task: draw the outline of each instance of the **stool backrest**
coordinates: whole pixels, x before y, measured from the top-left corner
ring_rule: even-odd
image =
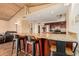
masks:
[[[32,37],[30,36],[27,37],[29,42],[30,40],[31,42]]]
[[[63,41],[57,41],[56,44],[56,52],[66,53],[65,52],[65,46],[67,44]]]

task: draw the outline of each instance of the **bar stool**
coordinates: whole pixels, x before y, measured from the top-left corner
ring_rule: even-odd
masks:
[[[21,36],[19,39],[19,48],[20,50],[19,51],[23,53],[24,53],[24,56],[25,54],[26,50],[25,52],[26,44],[26,40],[27,42],[26,36]]]
[[[27,52],[26,55],[28,55],[28,44],[32,45],[32,56],[35,56],[36,55],[36,50],[37,48],[36,48],[37,47],[37,42],[39,47],[39,41],[35,40],[35,37],[34,36],[27,36],[27,38],[28,39],[26,43],[26,51]],[[40,50],[39,50],[39,55],[40,55]],[[40,48],[39,48],[40,49]]]
[[[56,41],[56,48],[55,46],[56,50],[55,48],[56,51],[53,51],[53,48],[51,48],[51,54],[49,55],[53,56],[51,55],[58,56],[75,56],[75,52],[78,45],[78,43],[76,42],[71,42],[69,43],[75,44],[75,45],[72,50],[72,52],[70,49],[71,53],[70,55],[69,49],[67,54],[67,50],[65,50],[69,48],[66,47],[67,43],[68,43],[70,42],[62,41]]]
[[[32,55],[35,56],[35,41],[32,41],[32,37],[31,36],[27,36],[28,41],[27,39],[26,44],[26,55],[28,55],[28,44],[31,44],[32,46]]]
[[[12,49],[11,56],[13,54],[14,46],[15,42],[16,43],[15,47],[16,45],[16,56],[18,56],[18,50],[19,52],[18,47],[20,47],[19,44],[19,39],[18,35],[14,34],[14,37],[12,43]]]
[[[17,54],[17,57],[19,52],[23,52],[24,54],[25,50],[25,46],[26,40],[26,36],[24,36],[16,35],[16,37],[14,36],[12,48],[12,53],[13,55],[14,43],[16,43],[16,56]],[[23,40],[23,45],[22,43]]]

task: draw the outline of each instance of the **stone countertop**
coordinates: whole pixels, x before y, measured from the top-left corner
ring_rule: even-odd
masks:
[[[50,40],[54,40],[67,41],[71,41],[69,42],[77,41],[77,37],[76,34],[72,33],[67,34],[69,35],[63,34],[56,34],[44,33],[38,34],[40,33],[34,33],[30,34],[19,34],[23,36],[28,35],[35,36],[35,38],[44,38]]]
[[[71,41],[69,42],[77,41],[77,38],[75,34],[67,34],[69,35],[63,34],[33,34],[33,36],[35,36],[37,38],[44,38],[50,40],[54,40],[67,41]]]

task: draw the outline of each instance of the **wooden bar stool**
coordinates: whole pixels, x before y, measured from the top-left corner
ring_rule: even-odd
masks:
[[[31,36],[27,36],[28,41],[27,39],[26,44],[26,55],[30,55],[28,53],[28,49],[29,45],[28,47],[29,44],[32,45],[32,56],[35,56],[35,41],[33,41]]]
[[[31,53],[32,56],[39,55],[40,55],[40,49],[39,51],[40,47],[39,40],[35,40],[37,39],[33,36],[27,36],[26,47],[25,51],[26,49],[26,55],[31,55],[28,53]],[[30,49],[30,52],[29,51]]]

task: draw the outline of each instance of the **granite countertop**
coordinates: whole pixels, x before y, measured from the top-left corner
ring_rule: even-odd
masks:
[[[32,35],[38,38],[44,38],[50,40],[56,40],[67,41],[74,42],[72,41],[77,41],[77,39],[76,35],[72,34],[67,34],[69,35],[63,34],[34,34]]]
[[[23,36],[26,35],[36,36],[34,37],[36,38],[44,38],[50,40],[54,40],[67,41],[71,41],[69,42],[77,41],[77,39],[76,34],[70,33],[68,35],[64,34],[56,34],[44,33],[38,34],[40,33],[34,33],[30,34],[19,34]]]

